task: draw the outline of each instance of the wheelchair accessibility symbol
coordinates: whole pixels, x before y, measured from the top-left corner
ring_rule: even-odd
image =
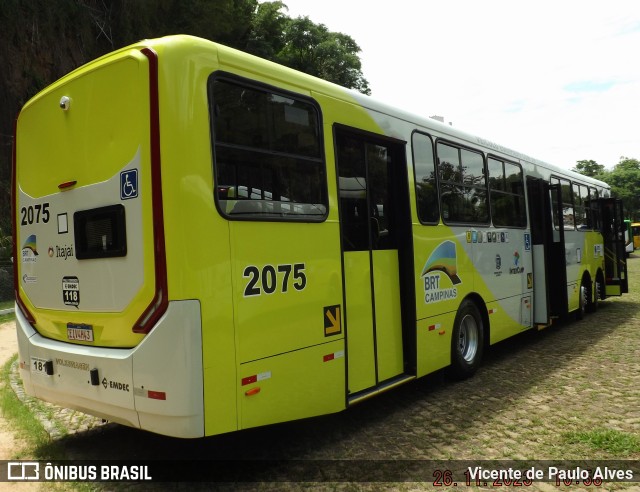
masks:
[[[138,195],[138,169],[133,169],[131,170],[123,171],[120,175],[120,182],[121,200],[136,198]]]

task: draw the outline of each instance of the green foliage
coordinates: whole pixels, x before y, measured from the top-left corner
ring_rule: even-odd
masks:
[[[287,6],[281,1],[233,0],[0,0],[0,64],[3,73],[0,79],[0,231],[10,231],[10,185],[13,124],[20,107],[47,85],[79,66],[106,53],[145,38],[153,38],[171,34],[190,34],[219,42],[298,69],[350,88],[369,94],[369,87],[361,72],[360,49],[353,39],[345,34],[330,32],[323,24],[315,24],[307,18],[292,19],[286,14]]]
[[[12,227],[11,216],[11,197],[10,176],[10,172],[6,172],[6,178],[0,170],[0,261],[9,257],[10,256],[11,242]],[[0,168],[4,163],[0,162]],[[9,166],[7,163],[7,169]]]
[[[258,56],[271,60],[275,60],[277,55],[284,47],[284,32],[291,19],[281,10],[287,10],[287,6],[281,1],[259,3],[253,22],[251,30],[246,46],[247,51]]]
[[[315,76],[331,81],[343,86],[353,88],[365,94],[370,94],[368,83],[361,73],[361,64],[358,54],[361,50],[354,40],[346,34],[332,32],[323,24],[315,24],[307,17],[299,17],[289,21],[284,33],[284,46],[275,59],[285,65]]]
[[[181,33],[194,35],[219,42],[233,47],[242,48],[245,44],[251,29],[251,25],[258,5],[257,0],[174,0],[171,5],[167,27],[170,29],[162,34],[170,34]]]
[[[4,261],[6,262],[10,259],[12,252],[12,236],[6,233],[0,228],[0,263]]]
[[[634,158],[630,158],[622,156],[618,164],[616,164],[612,170],[608,170],[603,166],[592,160],[585,160],[577,161],[576,166],[572,170],[587,176],[591,176],[601,180],[607,183],[611,186],[614,196],[622,200],[626,218],[630,218],[635,221],[640,221],[640,161]]]
[[[604,165],[599,164],[593,160],[580,160],[572,170],[587,176],[595,177],[601,174],[605,171]]]
[[[635,221],[640,220],[640,161],[634,158],[621,157],[619,163],[614,166],[613,170],[604,173],[598,177],[604,181],[611,185],[613,193],[622,200],[625,212],[628,217]]]

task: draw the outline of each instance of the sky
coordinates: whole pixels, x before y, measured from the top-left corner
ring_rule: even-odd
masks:
[[[361,48],[362,71],[376,99],[424,116],[440,115],[455,127],[550,163],[569,169],[580,160],[593,160],[610,169],[619,162],[621,156],[640,159],[640,3],[636,0],[539,0],[533,1],[497,0],[284,0],[290,17],[307,16],[316,23],[325,24],[330,30],[350,35]]]

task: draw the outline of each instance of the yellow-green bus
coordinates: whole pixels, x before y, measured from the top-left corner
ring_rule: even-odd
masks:
[[[638,222],[632,222],[631,225],[631,233],[633,240],[633,249],[640,249],[640,223]]]
[[[473,375],[487,346],[524,331],[547,326],[560,317],[595,309],[598,301],[627,291],[621,208],[603,182],[555,167],[429,119],[399,111],[355,92],[217,44],[190,36],[172,36],[128,46],[75,70],[32,98],[17,118],[13,164],[15,288],[20,372],[27,394],[129,426],[171,436],[200,437],[340,411],[364,399],[445,367],[458,378]]]
[[[624,229],[625,247],[625,251],[627,256],[633,252],[635,248],[634,247],[634,241],[632,231],[632,224],[630,219],[624,219],[624,223],[625,231]]]

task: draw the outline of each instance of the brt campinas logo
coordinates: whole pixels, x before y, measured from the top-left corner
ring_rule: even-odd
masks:
[[[38,255],[37,248],[37,240],[36,235],[32,234],[26,240],[23,245],[22,250],[22,262],[35,262]]]
[[[454,242],[450,240],[446,240],[439,244],[431,254],[424,266],[421,276],[424,279],[425,303],[434,303],[457,298],[457,290],[456,286],[462,282],[457,273],[457,263],[456,246]],[[451,281],[452,287],[441,286],[441,281],[444,276]]]

